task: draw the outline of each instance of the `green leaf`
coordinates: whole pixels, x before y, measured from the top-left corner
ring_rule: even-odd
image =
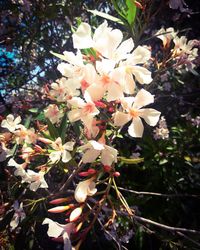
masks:
[[[35,119],[35,120],[42,121],[46,120],[45,115],[44,117],[44,112],[42,112],[39,114],[38,115]]]
[[[117,23],[124,25],[124,24],[120,19],[106,13],[95,10],[88,10],[86,11],[93,13],[91,14],[96,15],[109,20],[114,22]]]
[[[34,113],[38,113],[39,109],[37,108],[32,108],[28,110],[29,112]]]
[[[47,123],[49,132],[51,137],[54,139],[58,138],[59,136],[58,130],[56,128],[47,117],[46,119]]]
[[[64,55],[56,53],[52,51],[50,51],[50,53],[59,58],[62,60],[66,61],[66,57]]]
[[[134,1],[135,0],[126,0],[126,4],[128,8],[128,9],[126,13],[126,18],[129,24],[132,26],[135,20],[136,12],[137,9],[135,4]]]
[[[67,114],[65,113],[62,119],[59,130],[59,133],[62,140],[62,143],[66,142],[63,140],[65,140],[65,136],[67,128]]]
[[[27,129],[29,126],[31,121],[32,115],[30,115],[25,121],[24,127],[25,126]]]
[[[119,160],[126,164],[136,164],[140,163],[144,161],[144,158],[138,158],[130,159],[132,158],[119,157]]]

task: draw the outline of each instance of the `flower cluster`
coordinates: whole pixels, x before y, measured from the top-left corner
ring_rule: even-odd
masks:
[[[175,32],[174,28],[170,27],[166,29],[162,28],[156,33],[157,37],[162,40],[164,48],[167,49],[171,47],[171,51],[170,58],[176,61],[176,65],[174,66],[178,69],[182,69],[185,65],[185,68],[190,70],[194,68],[195,66],[196,65],[192,62],[197,58],[198,54],[198,48],[196,48],[196,40],[189,40],[184,36],[178,36],[177,33],[179,32]]]
[[[112,140],[124,128],[128,135],[133,138],[142,138],[144,129],[143,120],[150,126],[155,126],[159,120],[160,112],[148,106],[154,104],[154,96],[149,91],[145,90],[144,85],[150,84],[152,80],[151,72],[147,68],[151,55],[150,50],[145,46],[139,46],[135,48],[132,38],[123,41],[123,35],[120,30],[110,28],[105,21],[93,33],[89,24],[82,22],[73,36],[73,43],[76,53],[65,51],[63,55],[52,53],[64,61],[57,65],[62,77],[52,84],[50,88],[46,90],[47,97],[54,102],[43,111],[48,125],[37,124],[37,128],[29,128],[21,123],[21,116],[16,117],[9,115],[2,121],[1,126],[9,131],[18,146],[19,157],[24,161],[19,164],[14,160],[14,156],[8,161],[8,166],[14,167],[14,175],[18,177],[25,188],[36,192],[39,188],[47,189],[48,185],[45,177],[52,168],[58,166],[74,166],[74,176],[81,178],[75,189],[73,197],[69,200],[65,197],[54,199],[49,204],[60,205],[49,209],[50,213],[67,212],[67,224],[58,224],[47,217],[42,224],[49,224],[48,235],[55,238],[62,238],[66,249],[70,246],[70,235],[78,232],[82,226],[83,222],[88,220],[87,201],[92,196],[97,194],[97,186],[101,183],[100,179],[105,176],[108,181],[106,190],[102,199],[98,199],[93,211],[100,209],[106,199],[115,177],[120,175],[115,169],[119,160],[118,150],[113,147]],[[69,131],[78,124],[80,131],[79,139],[71,136]],[[39,156],[44,156],[45,164],[38,166],[35,160]],[[130,209],[119,195],[128,212],[132,214]],[[181,54],[183,49],[179,44],[177,53]],[[188,43],[184,51],[191,52]],[[108,129],[112,132],[107,134]],[[68,182],[72,181],[70,176]],[[77,164],[77,159],[81,160]]]

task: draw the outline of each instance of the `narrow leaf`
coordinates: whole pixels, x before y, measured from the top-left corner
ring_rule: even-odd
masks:
[[[54,139],[58,138],[59,136],[58,130],[56,128],[51,122],[48,118],[46,119],[47,123],[49,132],[51,137]]]
[[[87,11],[92,13],[93,14],[109,20],[120,24],[124,25],[124,24],[120,19],[106,13],[95,10],[87,10]]]
[[[119,160],[126,164],[136,164],[140,163],[144,161],[144,158],[138,158],[130,159],[132,158],[119,157]]]

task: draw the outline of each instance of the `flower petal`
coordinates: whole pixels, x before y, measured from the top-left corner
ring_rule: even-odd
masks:
[[[94,43],[91,37],[91,28],[89,24],[82,22],[75,33],[72,35],[74,48],[83,49],[85,48],[89,48],[93,47]]]
[[[62,162],[67,163],[65,162],[69,162],[72,158],[71,154],[67,151],[65,149],[64,152],[62,154]]]
[[[130,118],[129,114],[126,114],[122,112],[118,111],[114,114],[114,124],[115,126],[119,126],[121,127],[123,126],[130,121],[131,117]]]
[[[141,138],[143,134],[144,129],[141,119],[138,117],[134,118],[133,119],[133,120],[131,124],[128,129],[128,131],[129,135],[133,137],[137,137]]]
[[[48,218],[47,218],[43,221],[42,225],[47,224],[48,224],[48,229],[47,233],[49,237],[54,237],[56,238],[63,234],[64,230],[64,226],[66,225],[62,225]]]
[[[152,82],[151,72],[145,68],[140,66],[132,66],[132,70],[131,68],[133,74],[134,74],[137,81],[141,84],[150,84],[148,83]]]
[[[133,108],[140,108],[144,106],[148,105],[154,102],[154,96],[149,92],[144,89],[141,89],[137,94],[134,101]]]
[[[146,122],[148,124],[151,126],[155,126],[159,120],[159,119],[161,112],[158,111],[154,109],[148,108],[146,109],[140,109],[139,112],[139,116],[143,118]]]
[[[83,163],[91,163],[95,161],[98,156],[99,156],[101,151],[100,150],[90,149],[91,150],[87,150],[84,154],[82,158]]]

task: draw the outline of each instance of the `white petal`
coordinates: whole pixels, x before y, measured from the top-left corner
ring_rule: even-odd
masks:
[[[66,143],[62,146],[67,150],[70,151],[72,151],[74,146],[75,142],[70,141]]]
[[[70,122],[74,122],[80,120],[81,116],[81,110],[79,109],[75,109],[70,111],[69,110],[68,117],[70,121]]]
[[[122,88],[119,84],[112,82],[114,83],[110,83],[108,86],[107,90],[108,92],[107,91],[107,96],[106,98],[108,102],[118,100],[124,97]]]
[[[96,150],[103,150],[104,148],[104,146],[100,143],[96,142],[98,141],[92,140],[88,142],[93,146],[93,148]]]
[[[35,191],[39,188],[41,183],[39,179],[38,181],[32,182],[29,186],[30,190]]]
[[[106,146],[106,149],[102,151],[101,157],[101,161],[103,165],[106,165],[111,166],[113,162],[116,162],[117,160],[117,150],[108,146]]]
[[[87,150],[84,154],[82,158],[83,163],[91,163],[95,161],[98,156],[99,156],[101,151],[100,150],[90,149],[91,150]]]
[[[134,105],[133,103],[133,108],[140,108],[144,106],[148,105],[154,102],[154,96],[149,92],[143,89],[141,89],[137,94],[135,98]]]
[[[64,51],[63,53],[65,57],[67,62],[71,64],[79,66],[83,66],[82,58],[82,54],[78,52],[76,56],[73,52]]]
[[[54,237],[56,238],[63,234],[64,230],[64,225],[58,224],[60,223],[55,222],[52,220],[48,218],[47,218],[43,221],[42,225],[47,224],[48,224],[48,229],[47,233],[49,237]]]
[[[141,138],[143,134],[144,128],[141,120],[138,116],[137,118],[133,118],[133,120],[131,124],[128,129],[128,131],[129,135],[133,137],[137,137]]]
[[[82,49],[86,48],[90,48],[93,47],[94,43],[91,37],[91,28],[89,24],[82,22],[84,23],[81,23],[76,32],[72,35],[74,48]]]
[[[131,56],[128,60],[131,64],[141,64],[145,63],[149,60],[151,56],[151,52],[146,48],[142,46],[138,46],[133,52]]]
[[[14,122],[16,125],[20,123],[21,121],[21,117],[19,115],[15,120]]]
[[[129,120],[130,122],[131,116],[130,118],[129,114],[126,114],[122,112],[118,111],[114,114],[114,124],[115,126],[119,126],[121,127],[125,125]]]
[[[136,80],[141,84],[150,84],[148,83],[152,82],[151,72],[145,68],[140,66],[133,66],[132,68],[132,72],[135,76]]]
[[[54,151],[56,152],[51,152],[49,156],[50,159],[52,163],[54,163],[60,160],[61,156],[61,152],[59,151]]]
[[[91,98],[93,101],[97,101],[101,99],[103,98],[101,97],[103,97],[106,90],[102,85],[98,84],[94,84],[90,85],[87,89],[87,91],[91,97]]]
[[[140,109],[139,112],[139,116],[143,118],[146,122],[148,124],[151,126],[155,126],[159,120],[159,119],[161,112],[158,111],[154,109],[148,108],[146,109]]]
[[[62,154],[62,160],[64,163],[68,162],[72,159],[71,154],[67,151],[65,150]]]
[[[116,52],[117,56],[116,54],[117,58],[115,59],[120,60],[125,59],[127,57],[127,53],[131,52],[132,51],[134,47],[134,43],[132,38],[130,38],[121,43],[121,45],[117,48]]]

